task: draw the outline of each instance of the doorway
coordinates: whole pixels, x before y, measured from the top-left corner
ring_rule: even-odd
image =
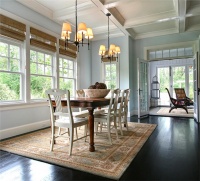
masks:
[[[180,65],[182,66],[176,65],[166,66],[162,67],[162,66],[157,67],[157,70],[158,80],[160,84],[160,98],[158,101],[158,106],[169,106],[170,104],[170,102],[169,97],[165,88],[168,88],[173,98],[176,98],[175,91],[174,93],[174,88],[184,88],[187,96],[191,98],[193,101],[194,95],[194,91],[193,72],[193,68],[192,61],[190,65]]]

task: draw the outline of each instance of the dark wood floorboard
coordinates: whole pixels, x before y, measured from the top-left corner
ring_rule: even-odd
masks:
[[[189,118],[167,117],[152,116],[143,119],[139,122],[157,124],[158,126],[137,155],[120,179],[120,181],[158,180],[169,181],[200,181],[200,135],[199,124],[194,121],[194,119]],[[105,178],[93,175],[88,173],[75,170],[54,165],[42,162],[17,155],[4,151],[0,151],[0,180],[3,181],[62,181],[97,180],[110,180]],[[138,122],[137,117],[131,117],[129,121]]]

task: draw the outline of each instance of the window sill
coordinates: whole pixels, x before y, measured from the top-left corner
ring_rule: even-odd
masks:
[[[28,103],[22,102],[14,102],[4,103],[0,103],[0,111],[9,110],[22,109],[35,107],[39,107],[48,106],[48,102],[44,100],[40,101],[33,101]]]

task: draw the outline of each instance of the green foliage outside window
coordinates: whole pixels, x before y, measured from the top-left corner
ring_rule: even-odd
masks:
[[[4,101],[8,100],[6,101],[16,100],[20,100],[20,74],[16,74],[6,73],[0,72],[0,100]]]
[[[108,89],[114,89],[117,87],[116,83],[117,85],[117,81],[116,78],[117,80],[117,75],[116,64],[106,64],[105,67],[105,84],[106,84]]]
[[[52,86],[52,56],[44,53],[31,50],[30,53],[30,70],[31,74],[35,74],[36,75],[31,75],[31,81],[30,79],[31,85],[31,99],[37,99],[46,98],[45,90],[46,92],[46,90],[51,88]]]
[[[0,42],[0,91],[0,100],[5,101],[18,100],[22,99],[20,97],[20,76],[21,78],[20,69],[20,48],[19,46],[11,45],[7,43]]]
[[[60,89],[66,90],[66,89],[70,91],[70,96],[73,97],[74,95],[75,80],[74,77],[74,70],[73,61],[65,59],[66,58],[59,58],[59,85]]]

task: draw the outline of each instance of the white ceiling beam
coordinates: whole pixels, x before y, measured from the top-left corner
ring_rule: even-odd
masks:
[[[128,31],[132,38],[135,38],[136,36],[136,34],[132,28],[127,28],[129,29],[125,29]]]
[[[122,21],[123,17],[121,15],[117,15],[114,13],[117,13],[117,10],[113,10],[111,7],[112,10],[110,11],[113,11],[114,15],[110,17],[110,19],[124,34],[125,35],[130,35],[126,30],[123,25],[123,19]],[[105,14],[109,12],[110,13],[112,14],[112,12],[111,12],[105,7],[103,3],[105,2],[102,0],[91,0],[99,9],[101,11]],[[117,19],[118,18],[120,19]]]
[[[186,26],[186,6],[187,0],[178,0],[178,11],[179,15],[178,13],[179,17],[179,31],[180,33],[185,32]]]
[[[125,20],[118,10],[115,8],[110,8],[108,9],[109,11],[121,25],[124,26]]]

